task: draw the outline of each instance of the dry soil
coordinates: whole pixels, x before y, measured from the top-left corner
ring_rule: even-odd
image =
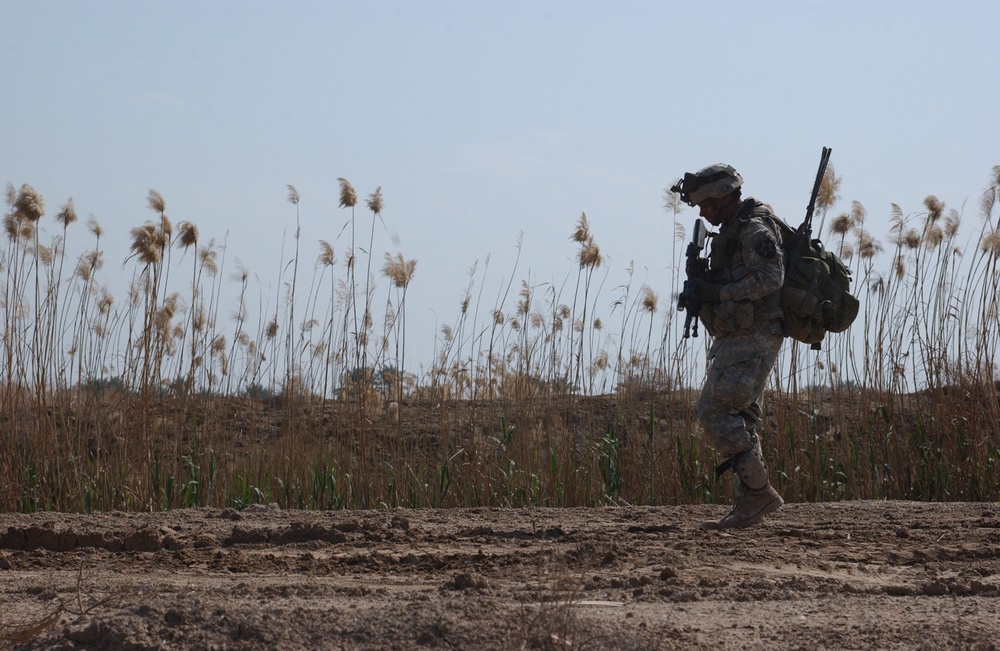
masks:
[[[736,532],[700,531],[700,521],[725,513],[723,506],[574,509],[477,509],[304,512],[257,506],[243,511],[204,509],[155,513],[0,515],[0,646],[22,649],[993,649],[1000,645],[1000,503],[847,502],[787,505],[758,527]]]

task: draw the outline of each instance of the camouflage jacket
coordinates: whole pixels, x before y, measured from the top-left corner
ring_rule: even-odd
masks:
[[[709,269],[709,281],[720,286],[720,302],[704,305],[700,316],[706,330],[715,337],[720,338],[737,333],[759,332],[770,334],[782,334],[781,290],[784,278],[784,265],[781,234],[774,221],[774,213],[768,205],[749,198],[744,200],[734,218],[724,223],[712,240]]]

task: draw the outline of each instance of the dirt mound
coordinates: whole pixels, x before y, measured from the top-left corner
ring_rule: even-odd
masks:
[[[940,648],[995,649],[1000,642],[1000,505],[893,502],[849,502],[826,504],[789,504],[758,528],[736,532],[701,531],[698,523],[725,511],[713,506],[576,509],[475,509],[306,512],[274,508],[180,510],[154,514],[114,513],[89,516],[64,514],[0,515],[0,641],[19,649],[299,648],[392,649],[435,648],[494,649],[935,649]]]

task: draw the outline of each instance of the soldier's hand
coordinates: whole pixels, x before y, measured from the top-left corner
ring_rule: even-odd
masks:
[[[698,301],[702,303],[715,303],[719,302],[720,298],[721,285],[714,284],[702,279],[695,279],[694,282],[693,292]]]

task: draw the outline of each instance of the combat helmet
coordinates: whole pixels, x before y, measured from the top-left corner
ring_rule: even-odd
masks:
[[[729,165],[718,163],[704,168],[695,173],[687,173],[669,190],[679,194],[681,200],[692,207],[708,199],[721,198],[736,190],[742,186],[743,180],[739,173]]]

